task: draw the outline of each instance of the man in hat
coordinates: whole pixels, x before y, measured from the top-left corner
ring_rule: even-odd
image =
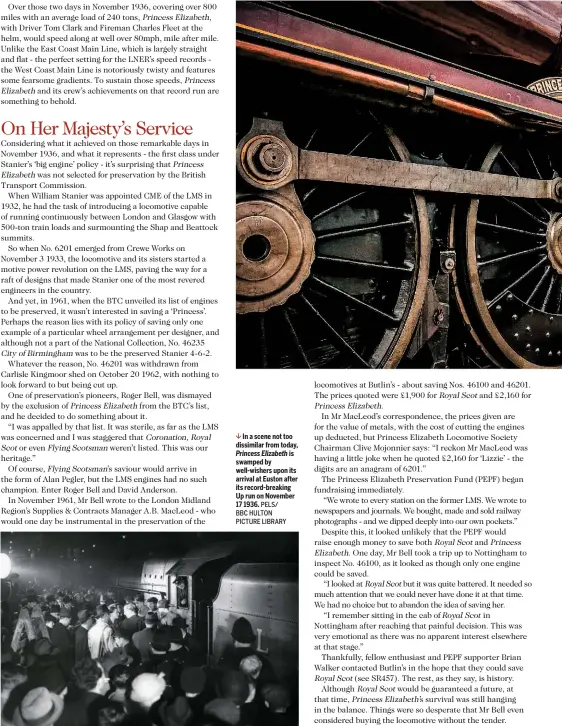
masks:
[[[68,677],[63,671],[58,659],[59,655],[56,649],[50,641],[46,638],[42,638],[35,641],[33,647],[33,659],[27,670],[28,679],[30,688],[43,686],[60,695],[65,686],[60,688],[52,687],[53,681],[66,684]]]
[[[178,696],[171,702],[165,702],[161,703],[158,709],[158,713],[162,726],[186,726],[192,722],[193,718],[193,714],[186,698],[182,696]]]
[[[240,617],[234,623],[231,631],[231,635],[233,643],[226,648],[219,662],[219,667],[237,670],[242,659],[247,656],[254,653],[253,644],[256,638],[250,623],[246,618]]]
[[[106,653],[110,653],[114,648],[114,642],[111,628],[109,624],[109,610],[103,605],[96,607],[96,618],[95,623],[92,628],[88,631],[88,641],[91,659],[95,659],[103,657]]]
[[[244,674],[240,671],[226,670],[220,676],[217,686],[218,697],[230,700],[238,706],[242,706],[246,701],[249,695],[249,688],[247,680]]]
[[[116,650],[122,659],[126,659],[134,666],[140,665],[141,661],[140,653],[132,642],[132,638],[130,633],[119,628],[114,628],[114,638],[115,648],[114,653]]]
[[[248,656],[253,655],[257,655],[262,663],[262,669],[260,675],[261,682],[276,682],[277,678],[273,669],[267,658],[260,652],[258,653],[254,648],[254,644],[256,637],[249,621],[245,617],[240,617],[234,623],[231,632],[233,643],[227,647],[219,661],[218,667],[222,669],[227,669],[238,670],[242,660]]]
[[[58,621],[60,618],[60,612],[61,608],[57,601],[56,600],[52,600],[49,604],[49,614]]]
[[[140,653],[142,663],[145,664],[149,662],[151,656],[150,645],[154,631],[159,622],[157,613],[153,611],[148,611],[145,621],[146,629],[134,633],[132,639],[133,644]]]
[[[149,665],[152,672],[164,675],[169,686],[170,684],[171,673],[173,668],[173,661],[169,661],[168,657],[168,653],[171,643],[169,634],[166,628],[157,627],[153,632],[150,644],[150,654]]]
[[[240,722],[241,715],[240,708],[228,699],[216,698],[208,703],[204,709],[204,723],[212,726],[222,724],[227,724],[230,726],[237,726]]]
[[[77,613],[78,624],[74,631],[75,657],[75,663],[82,659],[90,656],[90,652],[88,642],[88,631],[94,626],[94,620],[89,614],[87,610],[82,610]]]
[[[63,711],[63,699],[58,695],[43,687],[39,687],[31,690],[25,695],[14,714],[14,726],[51,726],[57,722]]]
[[[206,703],[213,698],[212,691],[212,686],[203,669],[199,667],[188,666],[183,669],[180,675],[180,691],[184,693],[198,723],[203,715],[203,710]]]
[[[129,697],[126,704],[126,709],[129,714],[132,723],[144,723],[143,716],[146,717],[152,708],[162,697],[166,688],[166,682],[164,678],[154,673],[141,673],[132,680],[130,690]]]
[[[45,619],[49,634],[50,640],[54,650],[55,656],[64,673],[69,677],[74,660],[72,643],[70,635],[67,629],[51,615],[47,615]]]
[[[292,701],[289,689],[279,683],[274,683],[263,686],[262,695],[264,706],[264,711],[261,717],[260,723],[266,723],[272,726],[292,726],[298,723],[297,715],[291,708]]]

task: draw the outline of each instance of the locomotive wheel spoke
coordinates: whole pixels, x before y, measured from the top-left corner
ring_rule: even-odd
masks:
[[[562,310],[562,278],[558,277],[557,285],[558,287],[556,299],[555,310],[555,314],[560,314]]]
[[[311,368],[310,363],[302,346],[298,336],[296,332],[287,309],[283,307],[282,313],[291,337],[295,348],[305,367],[309,369]]]
[[[346,155],[353,155],[357,149],[359,149],[363,144],[372,135],[372,131],[369,131],[358,141]],[[303,202],[306,202],[319,187],[320,185],[316,184],[304,194],[303,198]],[[303,148],[308,149],[313,137],[312,136],[307,145]]]
[[[457,267],[455,273],[455,290],[462,314],[476,343],[495,365],[528,368],[561,366],[562,334],[562,216],[557,205],[531,199],[515,199],[505,196],[498,198],[476,197],[467,204],[464,219],[464,208],[458,207],[451,228],[453,235],[450,244],[457,248]],[[482,164],[481,171],[503,173],[507,170],[515,177],[522,178],[529,174],[544,180],[553,166],[545,150],[549,141],[531,139],[528,144],[520,140],[511,142],[509,146],[496,145],[491,148]]]
[[[496,304],[503,296],[503,295],[512,290],[523,281],[529,277],[532,273],[540,267],[547,264],[546,260],[546,256],[543,256],[540,261],[531,268],[525,272],[516,280],[503,289],[494,299],[487,304],[489,308]]]
[[[521,178],[521,174],[517,170],[515,167],[502,150],[499,154],[509,167],[512,171],[514,175]],[[548,213],[546,209],[535,199],[529,200],[534,203],[539,209],[544,216],[544,219],[548,219]],[[542,176],[539,173],[538,178],[542,180]]]
[[[400,318],[389,314],[377,308],[372,306],[336,287],[326,282],[315,276],[310,279],[324,291],[329,294],[339,296],[355,306],[367,311],[373,314],[383,318],[393,325],[397,325],[400,321]]]
[[[317,255],[316,260],[324,262],[345,265],[347,265],[368,271],[378,271],[403,274],[407,276],[413,274],[414,266],[398,266],[371,262],[360,260],[321,255]]]
[[[347,228],[341,229],[333,232],[319,233],[316,236],[317,242],[321,242],[330,239],[334,239],[352,236],[389,229],[401,227],[412,226],[412,220],[403,220],[396,222],[370,225],[368,224]]]
[[[544,237],[544,233],[530,231],[506,226],[488,222],[482,220],[478,220],[477,223],[479,226],[511,233],[521,234],[529,236]]]
[[[528,210],[519,203],[512,199],[507,197],[500,197],[501,200],[505,202],[518,209],[539,224],[546,228],[547,222],[538,218],[538,217],[534,215]]]
[[[311,311],[322,324],[336,342],[339,345],[349,352],[354,359],[363,367],[370,368],[369,363],[360,356],[355,350],[332,326],[312,303],[304,295],[301,295],[301,299],[305,304],[307,308]]]
[[[534,248],[521,251],[482,261],[479,261],[476,265],[480,268],[490,265],[497,264],[513,259],[523,256],[535,253],[545,249],[547,245],[541,245]]]
[[[545,312],[553,290],[556,280],[556,276],[554,272],[550,271],[551,278],[550,283],[543,303],[541,307],[541,312]]]
[[[549,274],[551,270],[547,267],[544,271],[542,275],[529,296],[526,301],[527,304],[531,304],[532,301],[538,291]]]
[[[311,222],[314,222],[325,215],[331,213],[362,196],[366,193],[366,190],[362,190],[362,191],[347,197],[336,203],[311,216]]]
[[[537,176],[537,178],[542,179],[543,177],[540,172],[537,165],[533,155],[530,150],[527,146],[527,152]]]

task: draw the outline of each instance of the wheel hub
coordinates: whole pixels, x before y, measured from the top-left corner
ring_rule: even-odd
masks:
[[[547,230],[547,250],[549,259],[552,266],[558,274],[562,274],[562,214],[555,214],[557,215],[552,215]]]
[[[299,290],[310,273],[310,267],[314,257],[314,236],[310,222],[298,204],[283,194],[270,193],[259,198],[246,198],[237,203],[236,249],[237,289],[237,313],[263,312],[282,304]],[[264,154],[277,153],[269,149],[265,149]]]

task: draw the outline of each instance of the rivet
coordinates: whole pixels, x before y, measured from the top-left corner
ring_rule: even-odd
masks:
[[[551,332],[546,332],[546,337],[549,338],[551,334],[549,333]]]
[[[526,349],[530,349],[531,348],[531,344],[529,343],[526,344]]]
[[[499,314],[502,310],[502,309],[501,305],[497,305],[495,309]]]
[[[559,349],[556,354],[558,356],[560,356],[562,353]]]
[[[550,316],[549,318],[549,322],[553,322],[553,318],[554,320],[553,316]]]
[[[513,300],[513,296],[510,292],[510,294],[508,294],[507,299],[508,301],[512,301]]]
[[[540,353],[540,348],[537,347],[535,350],[536,355],[537,354]]]
[[[530,326],[526,326],[526,329],[525,327],[526,332],[531,332],[531,328]]]
[[[515,333],[514,336],[514,338],[518,339],[517,338],[519,337],[519,333]]]
[[[514,322],[518,320],[518,317],[515,313],[513,316],[512,314],[512,319]]]
[[[549,358],[550,357],[553,355],[552,351],[549,351],[548,354]]]

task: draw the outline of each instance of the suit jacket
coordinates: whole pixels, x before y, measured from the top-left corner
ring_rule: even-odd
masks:
[[[154,629],[152,628],[146,628],[133,634],[132,639],[133,644],[140,653],[141,659],[143,663],[149,662],[151,658],[150,643],[151,645]]]
[[[132,615],[134,616],[123,618],[119,623],[119,628],[124,631],[128,633],[132,637],[133,634],[140,631],[144,629],[145,627],[143,620],[136,615]]]
[[[80,625],[75,629],[75,662],[90,657],[90,652],[88,642],[88,630]]]

